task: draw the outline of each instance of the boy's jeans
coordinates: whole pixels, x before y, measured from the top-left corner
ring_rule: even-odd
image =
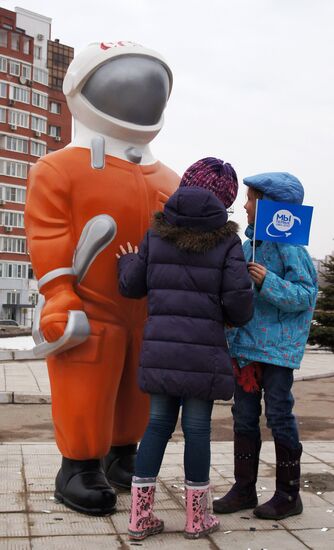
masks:
[[[186,480],[197,482],[205,482],[209,480],[210,460],[210,447],[211,417],[213,402],[192,398],[182,398],[165,395],[159,395],[153,394],[151,398],[150,420],[138,450],[135,473],[136,477],[145,478],[156,477],[159,472],[166,446],[175,429],[179,413],[179,409],[182,404],[182,415],[181,422],[185,440],[184,463]]]
[[[286,444],[288,447],[294,449],[299,447],[299,435],[295,417],[292,412],[294,400],[291,390],[293,382],[293,369],[263,363],[262,387],[265,405],[265,413],[267,420],[267,425],[272,431],[274,439]],[[261,405],[262,391],[251,393],[245,392],[241,386],[235,382],[234,404],[232,410],[234,421],[234,432],[255,438],[260,438],[260,431],[259,422],[262,410]]]

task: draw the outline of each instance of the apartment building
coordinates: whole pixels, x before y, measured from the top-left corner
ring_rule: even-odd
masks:
[[[71,139],[71,117],[62,90],[62,82],[68,66],[73,58],[74,48],[60,43],[58,39],[51,40],[51,19],[18,7],[15,12],[0,8],[0,319],[15,319],[20,325],[31,326],[33,317],[33,311],[37,298],[37,283],[34,277],[29,258],[24,227],[24,208],[26,196],[26,187],[29,168],[41,156],[65,146]]]

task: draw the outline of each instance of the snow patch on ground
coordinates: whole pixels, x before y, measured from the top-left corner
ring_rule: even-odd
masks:
[[[0,338],[0,351],[1,349],[10,350],[23,350],[30,349],[34,347],[34,342],[32,337],[30,336],[18,336],[16,337]]]

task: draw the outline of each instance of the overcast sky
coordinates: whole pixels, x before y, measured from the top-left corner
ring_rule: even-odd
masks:
[[[312,255],[320,258],[334,249],[334,0],[98,0],[33,0],[11,1],[1,0],[1,6],[13,10],[18,6],[52,17],[52,37],[79,50],[94,41],[132,40],[159,51],[168,61],[174,74],[174,87],[166,112],[164,128],[151,145],[155,156],[181,174],[193,162],[204,156],[217,156],[234,165],[239,177],[240,189],[233,218],[245,227],[243,205],[245,193],[242,177],[265,171],[288,171],[297,176],[305,186],[305,204],[315,206],[309,250]]]

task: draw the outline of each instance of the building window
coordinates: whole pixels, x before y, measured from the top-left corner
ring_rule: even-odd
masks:
[[[0,174],[10,176],[10,177],[27,178],[28,164],[8,159],[0,158]]]
[[[15,110],[10,109],[9,112],[8,123],[18,127],[29,128],[29,113],[23,111]]]
[[[2,211],[1,214],[2,221],[2,225],[6,226],[7,227],[12,227],[23,228],[24,226],[24,214],[20,212],[4,211]]]
[[[48,96],[45,94],[40,93],[35,91],[33,91],[32,94],[32,105],[43,109],[47,109],[48,107]]]
[[[15,291],[11,292],[7,292],[7,304],[9,305],[20,304],[20,293]]]
[[[27,78],[25,79],[31,80],[31,66],[23,64],[22,63],[21,69],[21,73],[22,77]]]
[[[23,53],[29,55],[30,51],[30,40],[24,37],[23,40]]]
[[[38,301],[39,295],[37,292],[34,292],[30,294],[28,299],[30,303],[31,301],[32,306],[36,306]]]
[[[45,133],[47,132],[47,119],[35,116],[36,115],[31,115],[31,129],[36,132]]]
[[[6,237],[2,236],[0,239],[0,251],[3,252],[9,252],[22,254],[26,254],[26,239],[24,238]]]
[[[61,112],[61,104],[57,102],[51,101],[50,104],[50,111],[51,113],[60,114]]]
[[[20,186],[16,186],[2,185],[0,188],[0,198],[8,202],[19,203],[24,204],[26,199],[26,190],[25,188]]]
[[[0,82],[0,97],[5,98],[7,97],[7,84],[4,82]]]
[[[56,76],[53,76],[51,80],[51,84],[52,88],[60,90],[62,90],[63,80],[64,79]]]
[[[9,63],[9,73],[12,75],[16,76],[20,76],[20,63],[10,60]]]
[[[42,59],[42,47],[40,46],[34,45],[34,58],[40,60]]]
[[[40,68],[34,67],[33,72],[33,80],[39,83],[47,86],[48,84],[48,71]]]
[[[27,271],[28,266],[27,264],[13,263],[1,262],[0,265],[0,277],[11,278],[22,278],[26,279],[27,277],[28,269]]]
[[[6,58],[2,56],[0,56],[0,71],[3,72],[7,73],[7,58]]]
[[[7,211],[3,211],[2,214],[2,225],[6,226],[7,227],[12,227],[23,228],[24,226],[24,214],[22,213],[13,212]]]
[[[18,292],[14,291],[12,292],[7,292],[7,304],[9,305],[20,304],[20,293]]]
[[[64,53],[55,52],[52,57],[52,61],[54,65],[59,65],[62,67],[66,67],[69,65],[70,61],[69,56]]]
[[[9,98],[12,100],[21,102],[29,104],[30,102],[30,90],[18,86],[10,85],[9,94]]]
[[[28,153],[28,140],[19,138],[18,137],[6,136],[6,144],[5,148],[8,150],[21,153]]]
[[[46,144],[40,143],[41,142],[36,142],[32,140],[31,143],[31,155],[37,156],[40,157],[46,154]]]
[[[6,123],[6,109],[2,107],[0,107],[0,123]]]
[[[60,138],[61,134],[61,128],[59,126],[51,125],[49,127],[49,135],[52,137],[56,138]]]
[[[12,33],[11,38],[11,49],[17,51],[19,51],[19,47],[20,39],[19,35],[15,33]]]
[[[8,43],[8,34],[6,30],[0,29],[0,46],[3,47],[7,47]]]

